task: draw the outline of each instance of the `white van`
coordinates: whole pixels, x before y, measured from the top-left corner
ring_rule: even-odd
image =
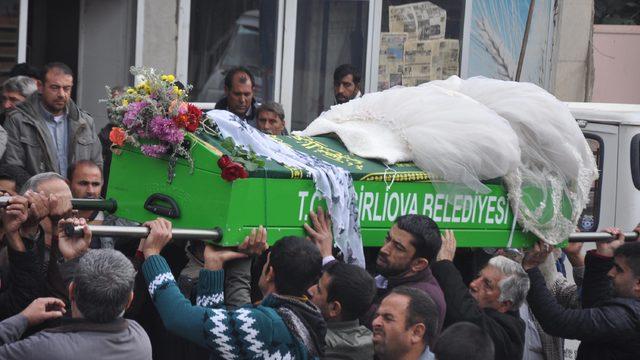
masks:
[[[631,231],[640,221],[640,105],[592,103],[567,103],[573,115],[576,119],[594,153],[601,177],[595,182],[590,195],[590,201],[578,224],[582,231],[598,231],[611,226],[619,227],[624,231]]]

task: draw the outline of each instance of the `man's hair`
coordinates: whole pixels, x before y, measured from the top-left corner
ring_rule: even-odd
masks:
[[[427,259],[431,263],[434,261],[441,247],[442,243],[441,235],[438,225],[429,217],[422,215],[409,214],[398,217],[395,223],[399,229],[409,232],[413,238],[411,242],[416,249],[414,258],[422,257]]]
[[[284,111],[282,106],[278,103],[273,101],[266,101],[259,106],[256,111],[256,116],[259,116],[260,112],[267,111],[275,113],[280,119],[284,121],[285,117]]]
[[[279,295],[300,296],[305,294],[306,290],[316,282],[320,276],[322,268],[322,258],[319,251],[316,246],[304,238],[292,236],[288,236],[281,239],[274,244],[270,250],[269,264],[275,272],[275,276],[274,281],[276,289]]]
[[[529,277],[520,264],[503,256],[497,256],[489,259],[489,265],[495,267],[505,275],[505,278],[498,283],[501,293],[499,299],[500,302],[511,301],[512,305],[511,309],[516,310],[521,306],[527,295],[530,285]]]
[[[425,327],[425,333],[423,338],[427,344],[432,339],[434,339],[438,329],[439,310],[432,298],[424,291],[419,289],[406,286],[400,286],[393,289],[390,294],[402,295],[409,298],[409,303],[407,308],[406,321],[406,326],[407,330],[409,327],[419,323],[423,323]]]
[[[23,62],[24,63],[19,63],[14,66],[10,71],[8,75],[9,77],[22,76],[27,76],[27,77],[40,79],[41,73],[39,69],[33,66]]]
[[[0,167],[0,180],[9,180],[15,182],[17,191],[19,191],[29,179],[30,175],[21,167],[16,165],[6,164],[2,164]]]
[[[441,360],[457,360],[461,359],[468,360],[494,360],[494,345],[490,336],[481,327],[469,322],[459,322],[452,325],[440,334],[433,349],[436,359]]]
[[[20,75],[7,79],[2,85],[3,91],[10,92],[19,92],[22,96],[27,97],[33,93],[37,90],[37,85],[35,80],[29,77]]]
[[[50,62],[45,65],[42,70],[41,76],[41,80],[44,85],[44,83],[46,79],[47,74],[54,69],[59,71],[66,75],[71,75],[69,76],[74,77],[73,71],[72,71],[70,67],[65,64],[61,62]]]
[[[327,289],[327,302],[338,301],[341,305],[341,313],[343,321],[350,321],[358,319],[361,316],[369,309],[373,301],[376,291],[375,281],[371,275],[361,267],[336,261],[325,268],[324,270],[330,277],[330,282]]]
[[[614,251],[614,256],[621,256],[625,257],[628,266],[630,267],[634,277],[640,277],[640,242],[632,242],[628,243],[625,243],[616,249]]]
[[[67,172],[67,179],[72,182],[72,178],[76,169],[81,166],[85,166],[97,168],[100,170],[101,176],[102,174],[102,170],[94,161],[90,160],[80,160],[78,161],[73,163],[68,167]]]
[[[241,76],[239,80],[243,85],[248,80],[250,80],[252,88],[255,87],[255,83],[254,78],[251,72],[245,67],[241,66],[237,66],[230,69],[225,73],[224,84],[227,89],[231,90],[233,85],[233,79],[235,75],[239,73],[243,73],[247,74],[249,78]]]
[[[93,322],[104,323],[112,321],[123,314],[126,309],[134,285],[135,275],[135,270],[131,262],[121,252],[111,249],[91,250],[81,257],[76,274],[73,279],[75,285],[74,294],[75,302],[77,307],[85,318]]]
[[[39,185],[43,183],[54,179],[58,179],[64,181],[65,181],[65,178],[58,174],[54,172],[46,172],[44,173],[36,174],[27,180],[21,188],[20,193],[23,194],[28,190],[37,191]]]
[[[342,64],[335,69],[333,76],[334,82],[340,82],[341,79],[348,75],[352,75],[354,84],[360,84],[361,78],[361,74],[353,65],[349,64]]]

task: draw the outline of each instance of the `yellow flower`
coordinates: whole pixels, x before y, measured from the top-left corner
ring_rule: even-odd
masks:
[[[162,75],[161,77],[161,80],[164,81],[171,83],[173,83],[175,80],[175,76],[170,74],[166,75]]]
[[[129,94],[133,94],[137,91],[136,90],[130,87],[128,88],[127,88],[126,92]]]
[[[124,99],[122,102],[123,107],[124,106],[128,106],[129,103],[128,100]]]
[[[139,93],[148,94],[150,94],[151,90],[151,87],[148,81],[146,81],[137,85],[136,88]]]

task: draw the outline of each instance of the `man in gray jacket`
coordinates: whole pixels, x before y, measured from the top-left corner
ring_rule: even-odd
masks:
[[[44,330],[23,340],[19,340],[28,327],[36,325],[46,320],[63,317],[66,305],[61,300],[54,298],[38,298],[22,312],[0,323],[0,359],[107,359],[146,360],[152,357],[151,346],[148,336],[136,321],[124,319],[122,315],[133,299],[133,290],[135,271],[132,264],[123,254],[111,249],[86,251],[92,238],[84,219],[69,219],[60,221],[58,229],[59,247],[65,262],[62,266],[70,276],[72,280],[68,287],[69,297],[71,301],[71,318],[64,318],[61,326]],[[86,227],[83,239],[68,238],[62,229],[65,224],[80,225]]]
[[[64,175],[67,171],[69,164],[79,160],[91,160],[102,167],[101,145],[97,138],[93,120],[89,114],[81,110],[71,99],[71,92],[73,85],[73,73],[69,67],[61,63],[52,63],[45,65],[43,70],[42,87],[38,93],[34,93],[7,115],[7,119],[4,125],[8,136],[8,141],[3,162],[23,167],[31,175],[51,171]]]
[[[325,337],[326,346],[324,355],[321,359],[372,359],[374,351],[371,331],[359,323],[359,319],[370,307],[376,292],[375,282],[372,276],[368,274],[366,270],[357,266],[334,261],[324,267],[322,276],[314,286],[309,291],[312,295],[311,300],[320,310],[327,323],[327,333]]]

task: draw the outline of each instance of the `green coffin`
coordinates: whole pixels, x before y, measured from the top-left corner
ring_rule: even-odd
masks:
[[[126,148],[119,154],[113,154],[107,196],[118,201],[117,216],[141,222],[156,218],[160,212],[170,219],[175,227],[206,229],[221,228],[223,232],[222,245],[233,246],[242,241],[252,228],[263,225],[268,228],[269,243],[288,235],[304,236],[302,224],[306,222],[309,211],[324,203],[316,193],[313,181],[299,169],[289,168],[268,160],[266,166],[250,173],[249,178],[227,182],[221,178],[217,160],[227,153],[216,138],[204,134],[190,137],[190,145],[194,163],[194,173],[185,161],[178,161],[173,182],[167,183],[167,160],[146,157],[136,149]],[[273,138],[294,148],[314,155],[328,162],[349,170],[353,177],[358,203],[364,246],[381,246],[388,230],[396,217],[408,213],[424,214],[434,219],[442,229],[455,229],[459,247],[504,247],[508,245],[513,223],[513,215],[507,199],[507,191],[499,180],[485,182],[491,191],[487,194],[453,193],[440,193],[434,185],[437,181],[410,163],[397,164],[388,168],[383,164],[351,155],[338,140],[327,137],[278,136]],[[517,226],[509,244],[514,247],[528,246],[536,239],[532,234],[519,231]],[[527,201],[539,202],[539,194],[528,192]]]

